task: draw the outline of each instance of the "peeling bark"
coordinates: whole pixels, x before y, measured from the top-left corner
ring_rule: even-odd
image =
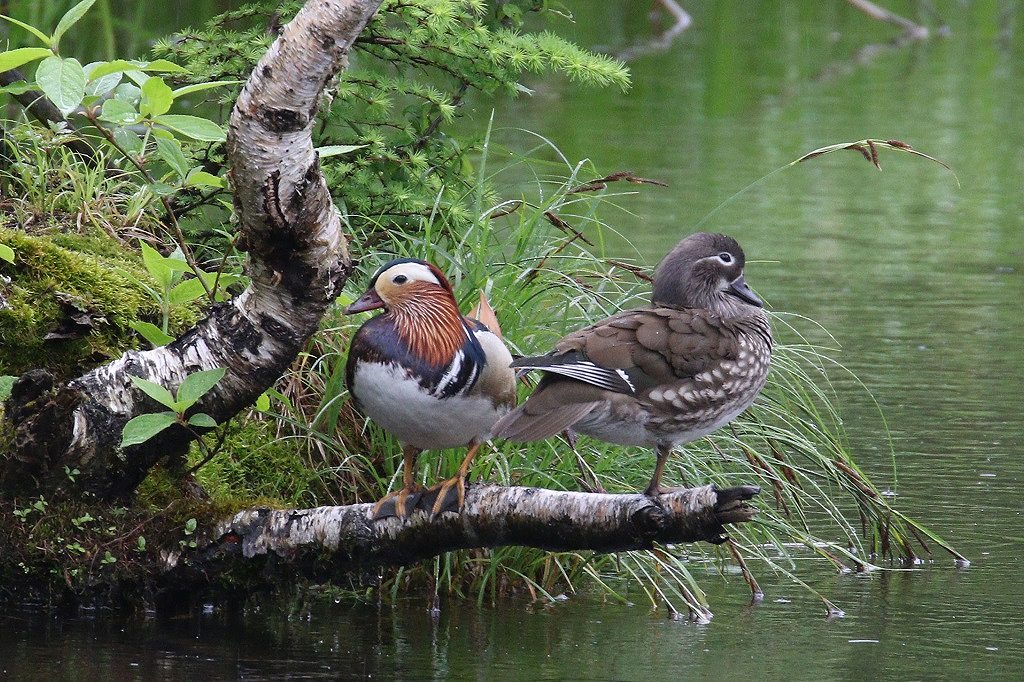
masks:
[[[554,551],[590,550],[604,552],[650,549],[654,543],[664,544],[703,541],[718,543],[726,541],[724,525],[749,521],[754,515],[754,508],[745,503],[760,491],[755,485],[723,489],[707,486],[668,493],[656,501],[643,495],[566,492],[534,488],[475,485],[468,488],[465,507],[461,514],[444,513],[432,522],[424,512],[418,512],[405,522],[392,518],[374,523],[367,518],[371,504],[282,510],[256,509],[243,511],[220,524],[192,552],[167,554],[162,584],[174,592],[217,581],[222,574],[241,568],[259,576],[256,580],[271,585],[288,576],[328,581],[384,565],[408,565],[452,550],[519,545]]]
[[[159,459],[185,451],[193,436],[184,428],[172,427],[146,443],[121,450],[119,445],[124,424],[134,416],[162,409],[129,382],[132,374],[175,389],[189,373],[221,367],[228,369],[224,379],[193,408],[224,422],[249,405],[286,370],[316,328],[350,271],[351,263],[341,229],[341,221],[320,170],[311,135],[320,93],[345,62],[352,43],[379,6],[381,0],[310,0],[289,24],[254,69],[235,106],[230,119],[227,149],[236,210],[241,222],[240,247],[249,254],[247,269],[252,284],[239,296],[214,308],[209,316],[168,346],[148,351],[130,351],[118,359],[64,384],[36,373],[21,378],[6,413],[14,429],[14,454],[0,465],[0,492],[11,494],[59,493],[68,482],[63,467],[78,468],[75,490],[108,499],[129,495]]]

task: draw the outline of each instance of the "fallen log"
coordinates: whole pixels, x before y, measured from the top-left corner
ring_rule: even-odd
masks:
[[[413,564],[453,550],[518,545],[554,551],[590,550],[608,552],[648,549],[655,545],[702,541],[725,542],[725,525],[750,521],[756,510],[746,502],[760,491],[755,485],[718,489],[711,485],[673,492],[655,500],[640,494],[612,494],[557,491],[539,488],[477,485],[469,486],[462,514],[444,513],[432,521],[426,513],[418,511],[405,521],[393,518],[373,522],[367,517],[371,504],[281,510],[247,509],[216,525],[199,539],[196,549],[165,553],[161,585],[171,591],[188,590],[218,581],[221,576],[240,568],[270,586],[287,577],[300,577],[318,582],[338,579],[381,566]]]

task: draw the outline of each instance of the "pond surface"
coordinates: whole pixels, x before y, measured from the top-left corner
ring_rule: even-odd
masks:
[[[868,137],[900,139],[953,165],[959,178],[922,159],[882,151],[880,174],[853,152],[843,152],[773,175],[713,214],[704,227],[737,236],[748,255],[747,278],[774,310],[801,313],[826,325],[843,349],[837,356],[871,391],[839,372],[833,377],[857,458],[879,484],[897,491],[896,504],[941,534],[973,562],[959,571],[944,554],[917,570],[840,576],[808,561],[797,572],[846,611],[842,619],[826,619],[821,603],[785,578],[758,571],[767,599],[754,607],[741,580],[704,580],[715,616],[707,626],[672,620],[641,605],[625,607],[582,596],[549,607],[446,605],[436,618],[416,599],[392,607],[326,603],[293,613],[268,607],[239,614],[213,613],[180,620],[17,614],[0,615],[0,678],[95,679],[345,677],[487,679],[1020,679],[1024,665],[1024,540],[1022,536],[1024,312],[1024,53],[1021,16],[1001,2],[936,3],[951,28],[949,37],[898,47],[885,44],[895,30],[854,12],[842,2],[710,3],[693,8],[694,24],[667,50],[641,55],[631,62],[634,86],[627,94],[581,89],[559,81],[526,81],[536,95],[498,109],[497,126],[535,130],[557,143],[569,158],[591,157],[602,172],[625,170],[670,183],[668,188],[644,187],[604,217],[639,247],[639,255],[622,242],[611,250],[650,264],[734,192],[816,147]],[[648,36],[647,3],[579,3],[571,35],[582,44],[620,50]],[[885,412],[898,459],[898,481],[892,481],[889,445],[871,394]],[[483,126],[491,105],[480,103],[476,116]]]

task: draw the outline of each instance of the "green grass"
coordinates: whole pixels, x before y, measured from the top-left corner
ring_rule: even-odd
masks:
[[[488,130],[476,163],[477,182],[458,199],[478,216],[462,231],[451,224],[442,200],[411,229],[397,232],[388,220],[361,215],[352,248],[362,258],[357,271],[307,347],[276,387],[271,413],[241,415],[228,428],[219,454],[196,473],[221,509],[260,504],[301,507],[373,501],[395,487],[400,478],[400,448],[394,440],[352,410],[342,377],[350,337],[367,316],[342,316],[340,307],[360,294],[374,269],[393,256],[412,255],[433,261],[450,275],[463,308],[469,310],[482,289],[494,305],[513,351],[526,354],[544,350],[565,333],[623,308],[646,304],[650,286],[630,270],[607,259],[602,246],[611,228],[601,217],[628,195],[617,184],[599,192],[571,191],[601,174],[587,162],[570,162],[544,137],[522,155],[503,148],[500,169],[491,158],[497,148]],[[727,429],[679,449],[668,465],[666,482],[762,485],[757,521],[732,529],[736,548],[754,572],[775,572],[815,593],[797,560],[816,557],[823,566],[863,570],[915,561],[926,543],[957,555],[936,536],[895,509],[855,464],[828,381],[829,373],[846,371],[827,349],[828,335],[800,316],[775,313],[773,324],[780,338],[767,388],[752,409]],[[153,223],[153,201],[134,175],[96,172],[66,151],[56,135],[18,129],[1,178],[12,217],[46,235],[0,229],[0,241],[16,249],[16,265],[0,264],[24,288],[26,269],[38,273],[42,288],[71,292],[94,307],[110,298],[108,319],[123,335],[103,353],[133,343],[124,324],[144,312],[149,300],[120,280],[142,276],[137,256],[118,239],[127,224]],[[706,619],[711,614],[700,582],[733,557],[719,547],[693,545],[614,555],[579,552],[553,553],[520,547],[453,552],[421,565],[384,572],[380,594],[432,591],[488,603],[515,592],[548,601],[560,594],[596,591],[616,601],[644,600],[671,613]],[[581,487],[576,457],[560,439],[520,446],[486,445],[474,464],[472,480],[570,490]],[[649,449],[617,447],[583,439],[578,449],[587,467],[609,491],[638,491],[647,483],[655,460]],[[416,477],[429,484],[456,471],[462,450],[421,455]],[[42,314],[48,309],[13,296],[6,314]],[[8,343],[20,333],[25,348],[42,333],[20,324],[4,333]],[[488,207],[486,203],[496,187],[518,187],[518,195]],[[96,336],[89,336],[81,353],[95,355]],[[34,364],[61,364],[37,353]]]
[[[828,379],[829,372],[845,371],[825,348],[806,339],[823,337],[822,330],[804,318],[777,312],[772,320],[778,336],[789,340],[777,346],[768,385],[754,407],[731,426],[677,450],[668,467],[666,481],[721,485],[756,484],[764,488],[757,500],[758,518],[731,531],[736,547],[753,571],[779,573],[817,595],[797,567],[797,560],[816,556],[825,567],[864,570],[915,561],[927,542],[958,556],[942,540],[899,512],[858,467],[849,448]],[[359,270],[346,285],[341,303],[358,297],[374,269],[391,257],[409,255],[432,260],[450,275],[464,309],[470,309],[480,289],[488,294],[513,350],[524,354],[546,349],[562,334],[628,306],[645,304],[650,285],[607,261],[600,246],[609,227],[599,219],[601,209],[621,198],[618,192],[574,194],[569,191],[600,174],[587,163],[545,162],[523,157],[485,179],[495,185],[504,173],[520,174],[527,167],[535,178],[530,190],[514,200],[480,211],[481,217],[466,234],[451,234],[440,211],[423,221],[417,233],[392,235],[388,242],[363,255]],[[562,593],[596,590],[617,601],[632,601],[638,593],[653,606],[705,620],[711,614],[700,583],[715,566],[734,561],[727,551],[700,544],[615,555],[580,552],[552,553],[520,547],[454,552],[420,565],[387,572],[380,589],[390,595],[427,589],[485,603],[516,592],[547,601]],[[320,487],[329,493],[317,503],[345,503],[374,500],[399,484],[401,455],[397,442],[352,411],[341,377],[349,338],[367,316],[347,318],[334,311],[295,368],[278,386],[289,404],[276,403],[281,428],[302,452],[305,467],[326,477]],[[521,446],[497,443],[484,447],[473,466],[471,480],[565,490],[580,489],[576,459],[564,441],[553,439]],[[610,492],[641,490],[651,475],[654,459],[649,449],[617,447],[581,438],[580,451],[587,465]],[[426,485],[455,472],[463,454],[461,449],[421,454],[415,478]],[[558,228],[545,215],[554,212],[594,244]],[[542,139],[535,153],[552,156],[553,145]],[[487,169],[488,143],[478,167]],[[514,212],[490,220],[514,205]]]

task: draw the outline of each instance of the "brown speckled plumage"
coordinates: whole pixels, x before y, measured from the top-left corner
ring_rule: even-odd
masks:
[[[772,341],[768,318],[743,278],[744,255],[738,244],[727,236],[699,233],[684,240],[662,261],[656,272],[652,307],[625,311],[564,337],[547,356],[520,359],[513,366],[545,370],[545,377],[525,403],[498,422],[494,435],[517,441],[539,440],[569,429],[618,444],[652,446],[659,451],[659,464],[648,492],[658,492],[661,465],[672,446],[699,438],[727,423],[748,407],[764,385],[770,361]]]

